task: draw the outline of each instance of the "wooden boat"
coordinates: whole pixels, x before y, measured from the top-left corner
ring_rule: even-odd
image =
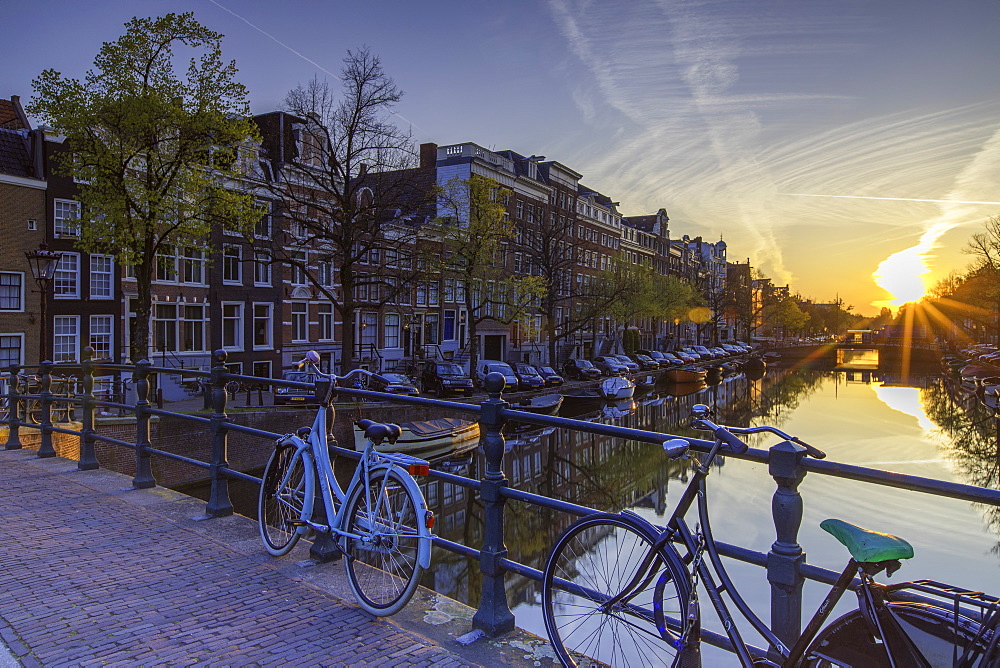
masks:
[[[609,377],[601,382],[599,388],[602,396],[606,399],[612,400],[621,399],[629,399],[635,394],[636,384],[631,379],[624,377]]]
[[[635,394],[642,394],[650,392],[655,388],[657,380],[655,376],[651,375],[645,375],[635,379]]]
[[[454,456],[475,448],[479,444],[480,428],[479,422],[471,422],[454,418],[442,418],[424,421],[413,421],[398,423],[402,430],[402,434],[395,444],[384,443],[375,447],[378,451],[403,453],[426,459]],[[366,445],[364,433],[355,422],[354,429],[356,450],[361,451]]]
[[[682,368],[666,369],[665,374],[667,380],[673,383],[693,383],[705,380],[707,374],[706,370],[693,367],[680,367]]]
[[[579,387],[567,389],[563,394],[563,402],[561,412],[565,415],[577,415],[593,411],[598,410],[605,400],[599,389],[595,386],[589,387]]]
[[[511,409],[541,414],[554,415],[557,413],[563,402],[563,395],[559,394],[545,394],[522,399],[511,404]]]

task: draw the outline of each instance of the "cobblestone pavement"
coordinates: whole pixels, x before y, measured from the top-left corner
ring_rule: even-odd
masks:
[[[3,644],[23,666],[170,665],[202,664],[228,666],[303,665],[393,665],[453,666],[476,665],[426,638],[370,616],[357,607],[288,574],[288,562],[269,558],[258,545],[252,549],[225,539],[229,518],[195,523],[190,503],[178,511],[178,494],[163,489],[125,490],[129,478],[105,471],[75,472],[75,462],[59,459],[38,459],[29,451],[0,451],[0,666],[5,666]]]

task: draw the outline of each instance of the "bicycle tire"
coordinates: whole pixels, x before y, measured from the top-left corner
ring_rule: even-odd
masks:
[[[238,381],[233,380],[226,383],[225,388],[229,395],[235,397],[241,392],[242,388],[242,384]]]
[[[673,545],[669,544],[660,550],[651,567],[656,575],[645,582],[643,588],[625,604],[620,603],[610,612],[602,610],[603,605],[632,581],[641,563],[651,550],[655,537],[645,525],[620,515],[602,515],[582,518],[567,528],[554,545],[544,569],[542,593],[543,615],[547,633],[559,660],[564,666],[576,666],[576,656],[586,657],[611,666],[656,665],[673,666],[677,649],[663,640],[658,630],[654,611],[657,587],[662,587],[662,612],[667,619],[680,620],[690,593],[690,581],[684,564]]]
[[[931,605],[911,603],[888,603],[909,638],[932,666],[954,666],[956,657],[960,657],[975,638],[979,624],[961,616],[956,627],[953,611]],[[819,668],[849,665],[859,668],[881,668],[890,666],[883,644],[873,638],[870,628],[860,610],[853,610],[830,623],[814,639],[799,665]],[[992,661],[982,662],[982,652],[986,649],[981,638],[977,643],[978,655],[960,665],[964,667],[995,665]]]
[[[359,483],[351,493],[345,507],[347,515],[344,526],[347,534],[343,539],[347,574],[351,589],[362,608],[376,616],[388,616],[396,613],[407,604],[415,591],[423,570],[418,561],[420,530],[418,523],[424,521],[423,513],[417,510],[424,506],[414,497],[404,479],[404,474],[394,469],[387,473],[383,469],[369,474],[370,506],[366,500],[366,486]],[[369,508],[374,508],[373,521],[369,521]]]
[[[35,425],[41,424],[42,420],[42,410],[41,401],[37,399],[29,399],[25,407],[25,414],[26,422]]]
[[[258,523],[260,536],[267,551],[274,556],[283,556],[293,549],[301,536],[301,530],[289,523],[302,519],[302,511],[307,499],[314,493],[314,479],[312,467],[308,466],[295,447],[275,448],[268,461],[261,482],[258,500]],[[282,486],[283,479],[288,481]]]

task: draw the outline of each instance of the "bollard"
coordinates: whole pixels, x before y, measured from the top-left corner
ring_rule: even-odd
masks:
[[[229,420],[226,414],[227,394],[225,387],[228,372],[226,366],[227,354],[222,348],[213,352],[214,361],[211,371],[213,406],[214,413],[211,418],[211,462],[209,470],[211,483],[210,494],[205,514],[195,519],[206,519],[232,515],[234,511],[229,495],[228,478],[223,475],[223,470],[229,467],[227,459],[228,435],[225,424]]]
[[[19,397],[18,389],[18,385],[20,381],[20,365],[16,364],[11,364],[9,368],[10,378],[8,388],[8,415],[7,419],[8,429],[8,438],[5,444],[5,450],[12,450],[21,449],[22,445],[19,438],[19,434],[21,401]]]
[[[493,638],[514,629],[514,616],[509,608],[505,588],[505,570],[499,562],[509,555],[504,543],[504,499],[499,492],[509,484],[502,470],[505,439],[501,431],[505,422],[498,410],[510,406],[502,397],[505,381],[503,375],[493,371],[486,377],[484,385],[489,396],[481,405],[482,409],[480,421],[483,431],[481,441],[486,457],[486,470],[481,483],[480,492],[484,507],[484,537],[480,557],[480,568],[483,578],[479,606],[473,618],[473,626]]]
[[[94,424],[95,398],[93,393],[94,385],[94,364],[93,359],[94,349],[89,346],[84,348],[82,366],[83,384],[83,393],[81,397],[82,427],[80,442],[80,458],[78,464],[78,470],[94,470],[100,466],[95,454],[95,435]]]
[[[771,630],[789,647],[795,643],[801,632],[802,589],[804,580],[800,570],[806,556],[797,540],[803,512],[803,502],[798,487],[807,472],[800,465],[806,452],[805,448],[790,441],[785,441],[772,446],[769,451],[769,472],[777,483],[777,488],[772,498],[772,515],[776,533],[776,540],[767,556],[767,577],[771,587]],[[776,655],[773,660],[781,660]]]
[[[133,376],[137,397],[135,406],[136,426],[136,471],[133,480],[133,489],[146,489],[154,487],[156,483],[151,471],[150,438],[149,387],[149,370],[151,363],[147,360],[141,360],[136,364]]]
[[[40,400],[41,408],[40,441],[40,446],[37,454],[37,458],[48,458],[57,456],[53,446],[51,414],[52,402],[51,386],[53,362],[47,360],[42,362],[40,366],[41,380]]]

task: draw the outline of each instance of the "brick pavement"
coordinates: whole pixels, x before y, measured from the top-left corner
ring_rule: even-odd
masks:
[[[191,519],[203,505],[166,489],[126,490],[129,478],[105,471],[76,472],[75,463],[58,458],[39,460],[29,451],[0,451],[0,640],[24,666],[169,665],[201,664],[231,666],[304,665],[393,665],[456,666],[476,664],[418,634],[402,629],[390,621],[372,618],[357,607],[309,583],[307,577],[296,577],[288,561],[271,559],[247,534],[248,519],[237,516],[198,523]]]

